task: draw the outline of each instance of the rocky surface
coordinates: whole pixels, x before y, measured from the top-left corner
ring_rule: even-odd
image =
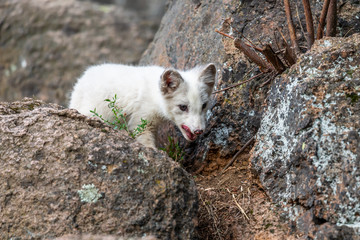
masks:
[[[262,183],[267,190],[273,201],[279,204],[285,211],[285,216],[300,230],[308,237],[318,239],[359,239],[360,231],[360,34],[355,34],[349,38],[329,38],[316,42],[312,50],[303,55],[298,63],[291,68],[289,72],[277,78],[270,90],[267,101],[267,109],[261,121],[261,126],[257,135],[257,141],[253,150],[252,165],[259,175]]]
[[[207,0],[202,1],[188,0],[184,1],[170,1],[168,9],[162,20],[159,30],[156,34],[154,40],[144,54],[140,62],[142,65],[151,63],[180,68],[190,68],[196,65],[211,62],[217,63],[218,73],[217,90],[249,78],[259,73],[258,69],[247,60],[233,45],[233,41],[216,33],[214,29],[219,29],[233,36],[237,36],[241,33],[256,44],[265,43],[274,43],[274,33],[278,27],[287,36],[287,24],[284,11],[283,1],[270,1],[257,0],[236,2],[228,0],[219,2]],[[208,115],[209,124],[204,134],[193,144],[186,143],[181,136],[176,139],[182,143],[188,154],[185,165],[195,171],[203,167],[210,172],[223,167],[226,163],[257,131],[260,125],[260,121],[264,108],[263,104],[268,90],[268,85],[260,87],[267,79],[260,79],[222,93],[217,94]],[[339,20],[338,35],[342,36],[360,32],[360,3],[356,1],[339,1],[339,6],[338,16]],[[163,145],[167,144],[167,135],[163,132],[171,132],[175,135],[180,136],[177,130],[167,124],[161,130],[159,142]],[[303,27],[305,28],[305,19],[301,1],[291,1],[294,14],[298,3],[299,12]],[[315,19],[320,15],[322,3],[318,1],[310,1]],[[300,45],[307,45],[296,17],[295,22]]]
[[[274,43],[274,32],[278,27],[288,37],[287,26],[284,10],[283,1],[228,1],[216,2],[207,0],[201,1],[170,1],[169,8],[162,21],[160,28],[151,44],[140,61],[143,64],[152,63],[179,68],[189,68],[202,63],[213,62],[217,64],[218,70],[218,77],[217,90],[249,78],[259,73],[258,69],[245,58],[233,45],[233,41],[217,34],[213,30],[218,29],[233,36],[237,36],[241,33],[256,44],[265,43]],[[215,95],[212,107],[208,114],[209,123],[205,132],[196,142],[191,144],[185,143],[181,137],[176,138],[187,153],[184,164],[187,169],[209,177],[217,174],[243,145],[258,131],[266,105],[265,99],[271,93],[270,88],[276,88],[277,81],[263,85],[269,78],[260,79]],[[337,36],[350,36],[360,31],[360,1],[339,1]],[[304,236],[312,236],[314,230],[319,229],[319,236],[325,231],[333,232],[334,236],[347,235],[347,227],[335,228],[333,222],[324,222],[321,218],[304,220],[304,227],[294,224],[292,230],[296,233],[297,227],[302,230]],[[307,46],[297,16],[294,20],[300,45]],[[312,10],[314,14],[314,19],[318,19],[322,6],[322,1],[311,1]],[[296,11],[295,3],[297,3],[303,28],[305,28],[305,21],[301,1],[291,1],[294,15]],[[165,136],[169,132],[178,137],[178,131],[169,125],[165,125],[160,131],[160,136]],[[283,176],[269,175],[268,180],[276,184],[275,179],[282,185],[285,180],[280,180]],[[232,236],[239,236],[245,231],[233,227],[231,231]],[[245,163],[248,156],[246,151],[238,157],[240,162]],[[219,225],[214,227],[214,236],[218,237]],[[167,145],[167,138],[160,138],[159,143]],[[208,214],[221,216],[222,210]],[[269,229],[265,226],[263,234],[269,236]],[[285,219],[289,219],[291,211],[285,213]],[[239,226],[239,222],[233,225],[227,226]],[[304,230],[307,225],[311,230]],[[218,185],[224,182],[220,179]],[[307,50],[302,48],[303,53]],[[311,229],[310,225],[316,226]],[[205,208],[210,207],[205,204]],[[212,201],[213,197],[208,200]]]
[[[232,1],[213,2],[209,1],[170,1],[168,10],[164,16],[159,30],[155,36],[154,40],[144,54],[140,62],[142,64],[152,63],[179,68],[190,68],[196,65],[211,62],[216,63],[218,68],[218,78],[217,89],[223,88],[235,83],[251,77],[259,73],[254,67],[233,45],[233,41],[223,37],[213,30],[218,29],[237,37],[240,32],[257,44],[269,42],[274,42],[274,32],[277,28],[281,28],[283,32],[287,35],[287,25],[282,1],[246,1],[236,4]],[[204,167],[210,171],[221,168],[257,131],[263,110],[263,105],[268,89],[267,85],[259,88],[267,79],[261,79],[216,95],[211,109],[208,113],[209,125],[204,135],[193,144],[186,143],[181,137],[176,138],[182,143],[188,154],[185,165],[190,166],[194,170]],[[360,16],[360,5],[355,2],[342,2],[339,14],[339,18],[341,33],[348,32],[348,35],[360,30],[360,26],[353,20]],[[159,139],[160,145],[167,145],[167,138],[165,132],[171,132],[175,135],[180,136],[178,131],[170,125],[162,127],[159,136],[166,136]],[[322,5],[317,3],[312,3],[314,15],[319,15]],[[301,43],[305,44],[305,39],[302,35],[300,27],[297,23],[297,33]],[[304,19],[301,5],[299,5],[300,18]]]
[[[85,1],[73,0],[2,0],[0,6],[0,100],[13,101],[26,97],[36,97],[48,102],[54,102],[66,106],[68,101],[68,95],[75,81],[89,65],[107,62],[134,64],[140,59],[141,55],[152,39],[158,26],[158,19],[154,18],[115,4],[103,4]]]
[[[60,106],[30,99],[17,102],[0,104],[0,239],[42,239],[58,237],[68,234],[111,234],[119,236],[140,237],[153,235],[160,239],[191,239],[194,231],[198,204],[195,184],[189,175],[176,163],[167,157],[164,153],[143,147],[124,133],[112,129],[95,119],[87,118],[74,110],[64,109]]]

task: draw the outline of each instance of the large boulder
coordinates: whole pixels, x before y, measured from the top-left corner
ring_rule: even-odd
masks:
[[[218,68],[218,76],[217,89],[224,88],[256,75],[260,71],[254,65],[249,62],[239,50],[234,47],[233,40],[222,36],[214,31],[218,29],[233,36],[243,35],[259,46],[263,43],[272,43],[276,46],[274,36],[275,31],[279,42],[278,28],[287,36],[287,25],[284,8],[283,1],[265,0],[237,1],[185,0],[183,1],[169,1],[168,11],[164,15],[160,27],[153,40],[141,59],[140,64],[156,64],[181,68],[189,68],[210,62],[216,63]],[[269,85],[262,86],[267,79],[259,79],[221,93],[216,94],[212,107],[208,114],[208,127],[203,135],[193,144],[186,144],[181,136],[176,140],[181,141],[188,154],[185,161],[185,166],[192,166],[192,170],[198,170],[201,164],[205,172],[223,168],[229,160],[258,130],[264,107],[263,103],[266,97]],[[344,1],[338,11],[339,34],[348,36],[356,32],[360,32],[360,24],[358,20],[360,11],[359,1]],[[162,145],[166,145],[168,132],[176,136],[182,135],[170,125],[165,125],[161,130],[159,141]],[[299,1],[290,1],[294,14],[298,3],[298,11],[305,27],[305,16]],[[311,5],[314,16],[319,16],[322,8],[322,2],[311,1]],[[295,24],[300,45],[307,45],[296,17]]]
[[[132,139],[124,132],[116,131],[96,119],[88,118],[73,110],[31,99],[25,99],[21,101],[12,103],[0,103],[0,235],[2,239],[42,239],[60,237],[66,234],[77,234],[124,235],[133,237],[154,236],[160,239],[192,239],[196,222],[198,203],[195,185],[191,177],[178,164],[167,157],[165,153],[144,147]]]
[[[262,183],[275,203],[279,204],[285,211],[284,216],[292,222],[294,226],[310,238],[325,239],[359,239],[360,231],[360,33],[348,38],[328,38],[316,42],[312,49],[301,57],[297,64],[292,67],[289,71],[276,79],[268,95],[266,111],[263,116],[256,143],[252,153],[252,165],[258,174]]]
[[[92,2],[75,0],[54,0],[50,1],[44,0],[2,0],[0,6],[0,101],[12,101],[26,97],[36,97],[46,101],[66,105],[68,100],[68,94],[76,80],[89,65],[107,62],[134,64],[138,62],[142,54],[152,39],[158,26],[158,20],[139,13],[116,4],[101,4]]]

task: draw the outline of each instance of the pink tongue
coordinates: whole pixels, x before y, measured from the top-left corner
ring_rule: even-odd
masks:
[[[192,140],[196,139],[196,136],[193,134],[192,133],[190,129],[185,125],[181,125],[181,126],[186,132],[188,137]]]

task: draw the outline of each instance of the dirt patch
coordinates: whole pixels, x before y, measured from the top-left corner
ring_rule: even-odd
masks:
[[[222,169],[227,163],[229,159],[215,159],[209,165],[205,166],[201,172],[194,176],[197,186],[199,194],[199,222],[197,230],[199,239],[215,239],[219,240],[246,239],[301,239],[301,236],[291,231],[287,222],[281,219],[281,215],[279,210],[271,201],[254,175],[250,172],[249,153],[243,153],[238,157],[237,161],[222,174],[221,173]]]

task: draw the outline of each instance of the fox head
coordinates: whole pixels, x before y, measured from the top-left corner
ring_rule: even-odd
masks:
[[[164,103],[165,113],[168,118],[175,123],[182,133],[185,138],[189,141],[194,141],[198,136],[204,132],[206,123],[206,112],[208,108],[211,94],[215,83],[216,73],[216,68],[214,64],[209,64],[204,67],[197,67],[187,71],[179,71],[172,69],[166,69],[161,76],[160,87],[161,92],[165,100]]]

